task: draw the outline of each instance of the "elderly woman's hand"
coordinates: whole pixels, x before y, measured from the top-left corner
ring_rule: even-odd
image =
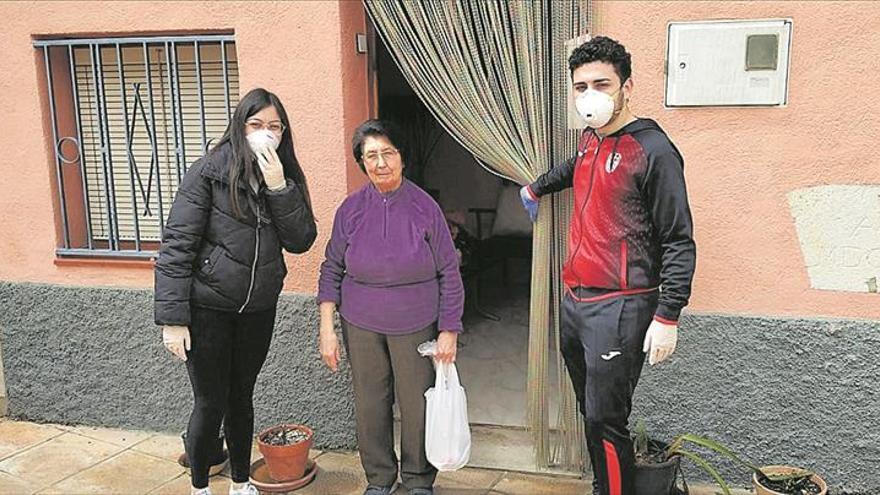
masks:
[[[451,331],[441,331],[437,341],[437,349],[433,359],[439,362],[451,363],[455,362],[457,349],[457,339],[458,333]]]
[[[338,366],[341,359],[338,338],[332,328],[328,329],[321,328],[319,338],[319,344],[321,357],[324,363],[334,372],[338,371]]]

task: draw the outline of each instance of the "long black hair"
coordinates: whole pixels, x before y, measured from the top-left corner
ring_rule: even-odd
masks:
[[[274,107],[279,115],[284,127],[277,153],[282,164],[285,177],[290,179],[300,187],[307,205],[311,211],[311,203],[306,178],[296,157],[291,132],[291,125],[286,112],[279,98],[273,93],[261,88],[257,88],[248,92],[240,101],[225,132],[212,151],[227,143],[231,145],[232,157],[229,169],[230,197],[234,213],[240,218],[244,216],[239,201],[237,190],[240,184],[260,183],[262,177],[255,155],[249,145],[245,135],[246,121],[256,113],[270,106]]]

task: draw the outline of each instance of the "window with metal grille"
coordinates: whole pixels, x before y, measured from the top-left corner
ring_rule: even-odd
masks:
[[[47,87],[56,170],[57,208],[60,214],[59,256],[155,257],[163,226],[179,183],[189,164],[203,155],[223,133],[238,101],[239,83],[233,35],[196,36],[93,39],[35,41],[35,46],[42,51]]]

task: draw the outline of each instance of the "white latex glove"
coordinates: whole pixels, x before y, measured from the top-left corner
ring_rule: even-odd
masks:
[[[191,350],[191,340],[189,330],[187,326],[166,326],[163,326],[163,344],[172,354],[184,361],[188,360],[185,352]]]
[[[653,366],[665,360],[672,355],[676,348],[678,335],[677,325],[666,324],[656,320],[652,320],[646,335],[643,346],[643,352],[648,353],[649,364]]]
[[[286,185],[283,167],[277,154],[274,148],[270,147],[264,147],[255,153],[260,169],[267,187],[271,190],[276,191],[283,189]]]
[[[523,186],[520,190],[520,197],[524,207],[527,211],[532,222],[536,222],[538,213],[539,199],[533,195],[528,186]]]

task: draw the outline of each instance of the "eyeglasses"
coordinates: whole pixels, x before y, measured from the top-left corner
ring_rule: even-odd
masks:
[[[258,119],[251,119],[253,120],[248,120],[245,124],[250,130],[255,131],[266,129],[276,134],[282,134],[286,128],[284,124],[280,121],[273,121],[266,123]]]
[[[373,166],[377,164],[380,158],[386,163],[394,157],[398,156],[399,152],[396,148],[387,148],[377,152],[369,152],[363,155],[363,161],[367,164]]]

